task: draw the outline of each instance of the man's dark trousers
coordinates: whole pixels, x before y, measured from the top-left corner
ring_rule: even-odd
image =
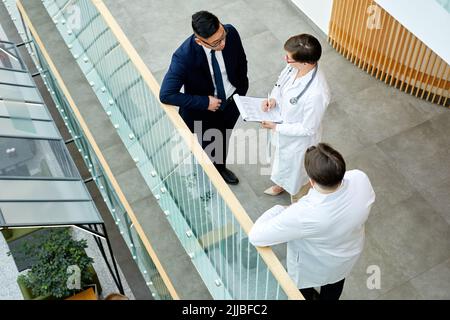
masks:
[[[218,110],[215,112],[208,112],[205,120],[201,122],[201,131],[197,129],[200,127],[200,123],[197,122],[192,131],[196,134],[204,150],[211,144],[215,147],[217,146],[212,154],[207,155],[213,160],[214,164],[219,171],[223,170],[226,166],[226,158],[228,153],[230,136],[240,114],[232,97],[230,97],[226,102],[223,110]],[[212,137],[212,141],[208,141],[208,129],[217,130],[209,132]],[[217,142],[215,140],[219,132],[221,141]],[[198,132],[194,132],[195,129]],[[209,148],[208,151],[212,151]]]
[[[300,291],[306,300],[339,300],[339,298],[342,293],[344,285],[345,279],[332,284],[328,284],[320,287],[320,294],[313,288],[300,289]]]

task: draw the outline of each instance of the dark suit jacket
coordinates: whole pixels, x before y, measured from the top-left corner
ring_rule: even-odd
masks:
[[[192,35],[175,51],[168,71],[164,78],[160,92],[160,99],[162,103],[179,106],[179,113],[192,131],[194,120],[206,120],[212,112],[207,110],[209,104],[209,100],[208,96],[214,96],[214,86],[205,52],[202,46],[198,45],[195,41],[195,36]],[[247,61],[240,37],[236,29],[231,25],[224,25],[227,32],[225,48],[222,52],[229,81],[236,88],[236,92],[240,95],[246,95],[249,85],[247,75]],[[230,110],[225,109],[223,112],[225,117]],[[184,84],[184,93],[179,92]]]

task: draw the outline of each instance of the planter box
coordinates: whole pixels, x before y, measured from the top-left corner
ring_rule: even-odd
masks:
[[[16,229],[5,229],[1,230],[2,233],[7,243],[14,241],[22,237],[30,234],[42,228],[18,228]]]
[[[47,296],[34,296],[31,289],[27,287],[21,278],[17,278],[17,282],[24,298],[24,300],[61,300],[66,298],[68,297],[62,298],[56,298],[49,295]],[[93,284],[95,284],[98,291],[97,290],[97,295],[101,294],[102,290],[98,277],[92,265],[88,268],[88,272],[92,273],[93,279]]]

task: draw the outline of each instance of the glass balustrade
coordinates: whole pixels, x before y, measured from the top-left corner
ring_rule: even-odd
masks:
[[[436,0],[446,11],[450,13],[450,0]]]
[[[171,299],[170,293],[162,281],[159,273],[142,242],[113,187],[89,142],[85,137],[83,132],[66,98],[63,94],[56,80],[38,47],[31,43],[31,49],[36,59],[39,70],[43,72],[42,76],[47,87],[58,109],[62,116],[69,131],[74,138],[74,142],[84,161],[114,219],[116,224],[144,278],[148,287],[156,299]]]

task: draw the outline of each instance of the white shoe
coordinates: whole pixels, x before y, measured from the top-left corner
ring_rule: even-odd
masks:
[[[277,187],[276,185],[274,186],[272,186],[265,190],[264,193],[265,194],[273,196],[275,196],[279,195],[285,191],[285,190],[281,188],[281,191],[277,191],[279,192],[274,191],[274,188]]]

